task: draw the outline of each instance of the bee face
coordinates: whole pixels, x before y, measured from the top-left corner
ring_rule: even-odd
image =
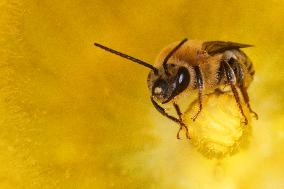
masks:
[[[148,76],[148,87],[153,97],[158,101],[162,103],[166,103],[170,101],[176,96],[178,95],[185,90],[188,86],[190,82],[190,75],[188,69],[182,66],[180,66],[173,64],[168,64],[167,67],[168,72],[166,73],[163,67],[162,66],[159,70],[157,74],[152,71],[150,72]]]

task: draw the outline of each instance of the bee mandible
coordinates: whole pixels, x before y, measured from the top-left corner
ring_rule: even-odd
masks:
[[[239,49],[253,46],[251,45],[232,42],[216,41],[206,41],[192,40],[184,39],[184,40],[170,44],[162,50],[154,65],[133,57],[121,52],[112,49],[95,42],[95,46],[139,64],[151,69],[147,81],[148,87],[151,93],[151,101],[155,108],[163,115],[180,125],[179,129],[177,133],[177,138],[179,139],[179,133],[184,128],[186,132],[186,138],[190,138],[187,125],[183,122],[181,109],[177,103],[177,99],[183,94],[196,91],[198,95],[197,99],[199,105],[198,110],[192,118],[194,122],[202,110],[202,96],[210,91],[221,91],[226,85],[230,86],[230,90],[233,94],[236,102],[244,120],[245,126],[249,121],[244,113],[240,98],[241,93],[246,105],[252,114],[257,118],[257,114],[252,110],[247,90],[254,76],[255,72],[252,63],[245,53]],[[178,117],[168,114],[163,106],[165,104],[172,104],[178,116]]]

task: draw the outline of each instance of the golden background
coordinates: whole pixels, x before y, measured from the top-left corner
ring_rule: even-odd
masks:
[[[284,94],[283,81],[284,21],[283,0],[245,1],[208,0],[188,1],[184,0],[166,1],[138,1],[90,0],[40,1],[0,0],[0,160],[0,188],[70,188],[177,188],[181,189],[194,188],[243,188],[284,188],[284,126],[283,107]],[[176,125],[159,114],[151,104],[146,83],[147,69],[110,54],[104,52],[93,46],[94,41],[99,42],[152,63],[160,50],[169,43],[185,38],[207,40],[226,40],[254,44],[255,48],[245,50],[255,64],[256,77],[249,90],[252,105],[259,115],[259,120],[254,122],[250,147],[231,157],[219,161],[206,159],[186,140],[177,140],[175,136],[177,129]]]

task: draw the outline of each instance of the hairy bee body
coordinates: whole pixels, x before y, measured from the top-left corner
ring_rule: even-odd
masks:
[[[190,82],[187,88],[184,92],[189,92],[193,90],[198,90],[196,75],[197,76],[196,70],[198,69],[201,75],[203,83],[203,89],[205,94],[207,91],[211,91],[215,89],[219,89],[222,90],[224,85],[228,85],[229,82],[226,76],[225,71],[222,66],[222,60],[228,60],[231,58],[235,59],[237,63],[235,65],[231,65],[235,73],[235,85],[242,85],[246,88],[248,87],[253,79],[255,72],[252,63],[245,53],[239,49],[232,49],[221,52],[214,53],[210,55],[205,49],[203,41],[189,40],[182,45],[170,58],[166,64],[182,66],[188,69],[190,76]],[[154,67],[162,67],[163,61],[170,52],[178,43],[178,42],[171,44],[164,48],[158,56],[155,62]],[[220,42],[217,41],[216,44]],[[147,80],[151,80],[150,78]]]
[[[184,127],[186,130],[186,137],[190,138],[187,126],[182,119],[183,114],[178,104],[177,99],[185,94],[190,94],[194,91],[198,92],[197,100],[200,108],[192,118],[193,122],[197,118],[203,107],[202,102],[204,93],[205,95],[217,90],[222,90],[226,85],[230,86],[230,90],[233,94],[240,111],[244,119],[244,123],[247,124],[248,120],[242,107],[239,92],[241,93],[242,97],[250,112],[257,116],[257,114],[251,109],[247,89],[253,79],[254,73],[253,65],[245,53],[239,49],[252,46],[250,45],[232,42],[216,41],[208,41],[204,42],[196,40],[189,40],[185,39],[179,42],[173,43],[163,49],[157,59],[154,65],[149,64],[141,60],[99,44],[95,43],[96,46],[117,55],[137,63],[151,69],[147,79],[148,87],[151,93],[151,101],[156,109],[163,115],[181,125],[176,137],[179,138],[179,133]],[[172,104],[176,111],[178,117],[168,114],[162,105],[167,103]]]

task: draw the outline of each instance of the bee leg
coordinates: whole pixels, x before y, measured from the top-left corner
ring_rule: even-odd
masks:
[[[192,117],[192,120],[195,121],[200,113],[202,109],[202,99],[203,85],[203,81],[201,73],[199,66],[195,66],[194,68],[196,75],[196,79],[198,90],[198,94],[199,108],[198,112]]]
[[[248,123],[247,117],[245,115],[243,111],[242,105],[241,105],[239,96],[236,86],[236,77],[233,70],[230,66],[227,61],[222,61],[222,63],[224,67],[227,79],[227,81],[228,81],[230,85],[235,98],[237,104],[241,113],[245,120],[244,121],[245,125],[249,124]]]
[[[176,118],[175,117],[168,114],[163,107],[160,106],[153,98],[154,97],[151,97],[151,101],[152,103],[156,109],[157,110],[163,115],[175,122],[178,123],[180,123],[180,120]]]
[[[249,97],[247,91],[247,89],[242,85],[241,84],[240,88],[242,95],[247,106],[249,110],[254,116],[257,120],[258,118],[258,114],[252,110],[252,109],[249,102]]]
[[[185,127],[187,131],[187,128],[184,123],[182,122],[181,117],[180,115],[179,119],[175,118],[175,117],[168,114],[163,107],[160,106],[153,98],[154,97],[151,97],[151,101],[154,106],[156,109],[157,110],[163,115],[175,122],[179,124],[180,126],[179,130],[177,134],[177,139],[180,139],[179,134],[183,127]]]
[[[238,85],[242,94],[244,100],[250,112],[251,113],[255,115],[253,116],[257,119],[258,119],[258,115],[252,109],[249,102],[249,97],[247,92],[247,88],[245,88],[244,83],[244,75],[245,75],[243,70],[241,66],[236,59],[232,58],[230,58],[228,62],[230,66],[233,70],[237,80]]]
[[[178,140],[180,138],[179,135],[179,134],[183,127],[184,129],[185,127],[186,133],[186,138],[189,139],[190,139],[188,128],[183,122],[182,119],[182,114],[179,107],[176,103],[173,103],[174,106],[178,116],[179,116],[180,123],[180,127],[178,131],[177,136]]]
[[[195,121],[200,113],[202,109],[202,89],[199,89],[198,94],[199,107],[198,111],[192,118],[193,121]]]

